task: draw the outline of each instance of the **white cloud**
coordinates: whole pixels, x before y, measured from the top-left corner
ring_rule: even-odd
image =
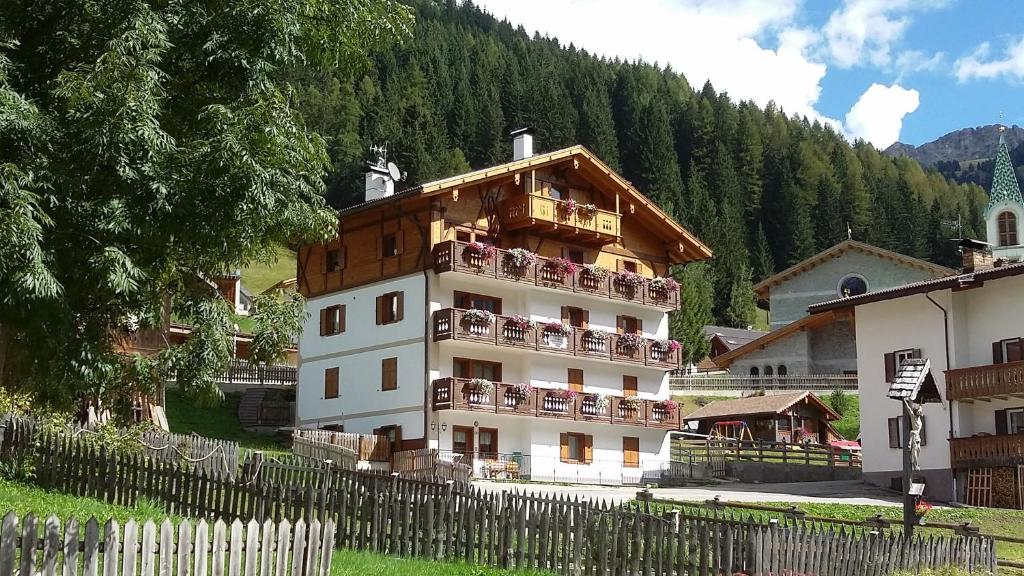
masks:
[[[954,71],[958,81],[962,83],[972,79],[993,79],[1003,77],[1013,80],[1024,80],[1024,35],[1016,41],[1009,44],[1004,52],[1002,59],[990,59],[991,45],[987,42],[983,43],[971,54],[956,60]]]
[[[903,118],[917,109],[920,101],[918,91],[914,89],[907,89],[897,84],[887,86],[875,83],[864,92],[846,115],[846,127],[852,137],[864,139],[880,149],[884,149],[898,140],[902,128]]]
[[[773,100],[786,111],[838,124],[815,111],[826,70],[826,64],[812,60],[808,51],[820,40],[816,32],[798,27],[796,23],[799,0],[762,1],[758,0],[633,0],[627,7],[619,0],[478,0],[478,4],[497,16],[522,25],[531,33],[536,30],[600,55],[668,64],[685,75],[691,84],[698,88],[709,78],[717,90],[727,91],[733,99],[752,100],[762,106]],[[764,48],[769,42],[777,42],[778,49]]]
[[[858,65],[870,65],[887,69],[892,62],[892,46],[899,41],[910,24],[909,12],[933,9],[949,4],[947,0],[846,0],[842,7],[831,14],[823,29],[826,40],[826,50],[834,63],[844,69]]]
[[[893,67],[900,77],[906,74],[918,72],[934,72],[940,69],[942,65],[946,62],[946,55],[943,51],[935,53],[930,56],[925,52],[921,50],[906,50],[899,53],[893,61]]]

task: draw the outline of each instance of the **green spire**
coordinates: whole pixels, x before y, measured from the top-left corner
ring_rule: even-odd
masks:
[[[1006,200],[1024,205],[1021,194],[1011,162],[1002,127],[1001,126],[999,143],[996,155],[992,186],[989,195],[989,208],[999,202]]]

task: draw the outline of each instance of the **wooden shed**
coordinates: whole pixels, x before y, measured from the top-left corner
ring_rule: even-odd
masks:
[[[742,422],[755,440],[787,442],[800,442],[809,437],[811,442],[822,444],[841,438],[829,423],[842,417],[811,392],[803,391],[783,394],[756,396],[731,400],[721,400],[712,402],[685,417],[686,422],[698,422],[698,433],[709,434],[718,423],[730,423],[730,428],[736,428],[735,423]]]

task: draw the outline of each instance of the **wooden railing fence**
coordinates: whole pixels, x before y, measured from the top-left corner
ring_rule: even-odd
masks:
[[[337,432],[328,430],[312,429],[298,429],[293,432],[293,438],[301,438],[319,443],[340,446],[356,452],[359,461],[389,462],[391,458],[391,446],[390,439],[384,435],[372,435],[353,433]]]
[[[279,576],[329,576],[334,547],[335,529],[333,521],[321,522],[315,519],[308,524],[300,519],[293,525],[288,521],[259,523],[254,520],[245,525],[237,519],[229,525],[219,519],[211,527],[204,519],[194,524],[186,518],[176,526],[168,518],[158,525],[150,520],[141,525],[134,520],[127,521],[123,527],[113,518],[102,524],[94,517],[82,524],[73,517],[63,523],[54,515],[41,522],[31,514],[21,519],[11,511],[0,521],[0,576],[63,575],[106,576],[144,574],[214,575]]]
[[[837,374],[766,376],[725,375],[714,375],[694,374],[681,376],[672,376],[669,380],[670,389],[676,391],[707,390],[735,390],[748,391],[762,389],[767,391],[790,390],[831,391],[835,390],[858,391],[858,376]]]
[[[813,444],[809,445],[767,441],[705,440],[678,440],[673,447],[673,457],[684,455],[713,464],[717,461],[737,461],[816,465],[835,467],[860,467],[862,463],[860,454],[829,445]]]
[[[397,452],[393,455],[392,471],[402,478],[440,482],[451,481],[461,485],[468,485],[473,471],[471,466],[462,462],[457,462],[452,458],[446,458],[435,449],[420,449]]]
[[[357,466],[358,454],[355,450],[347,447],[305,438],[299,435],[294,435],[292,441],[292,454],[327,461],[332,461],[334,465],[344,469],[355,470]]]
[[[238,443],[195,435],[185,435],[153,430],[140,435],[139,440],[147,455],[159,461],[187,462],[190,467],[203,470],[210,476],[219,477],[232,477],[239,468],[239,448]]]

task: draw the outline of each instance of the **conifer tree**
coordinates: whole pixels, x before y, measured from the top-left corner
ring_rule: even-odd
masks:
[[[683,363],[697,364],[710,353],[710,342],[705,336],[703,327],[714,323],[713,308],[713,286],[712,273],[709,265],[705,263],[696,263],[685,266],[681,275],[681,303],[680,310],[671,314],[670,323],[672,337],[682,343]]]

